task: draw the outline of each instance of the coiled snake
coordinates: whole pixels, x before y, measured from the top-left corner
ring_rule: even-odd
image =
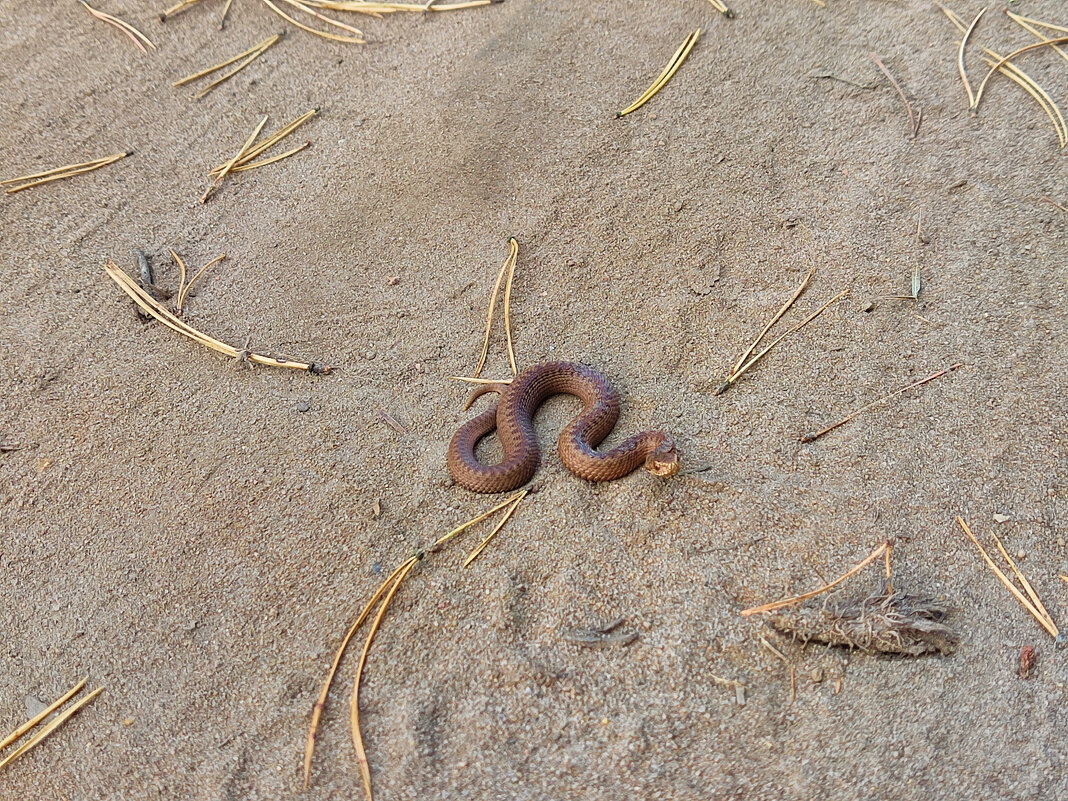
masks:
[[[510,384],[488,384],[475,389],[464,408],[469,408],[478,397],[489,392],[499,393],[500,398],[496,405],[464,424],[452,438],[447,455],[448,468],[456,482],[474,492],[491,493],[510,491],[528,482],[539,467],[540,455],[532,419],[539,406],[551,395],[568,394],[577,396],[584,404],[583,411],[562,430],[558,442],[560,457],[566,467],[580,477],[594,482],[614,480],[630,473],[641,466],[655,475],[666,477],[678,473],[679,461],[675,445],[665,433],[653,430],[635,434],[611,451],[599,454],[595,449],[611,431],[619,416],[619,396],[600,374],[583,365],[567,362],[547,362],[521,372]],[[483,465],[475,455],[476,443],[496,430],[504,453],[500,465]]]

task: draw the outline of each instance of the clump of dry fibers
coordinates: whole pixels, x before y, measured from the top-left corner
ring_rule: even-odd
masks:
[[[889,591],[885,586],[872,594],[862,598],[830,599],[820,607],[805,606],[788,609],[768,616],[769,622],[777,629],[806,643],[812,641],[864,651],[907,656],[916,656],[937,652],[944,655],[952,653],[959,642],[959,635],[943,623],[950,611],[935,599]]]

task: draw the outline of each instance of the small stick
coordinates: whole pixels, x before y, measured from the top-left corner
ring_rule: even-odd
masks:
[[[817,317],[830,306],[838,301],[848,293],[848,289],[842,291],[824,304],[801,322],[781,335],[759,353],[753,357],[740,369],[726,380],[726,382],[714,391],[713,395],[719,395],[733,384],[758,361],[787,337],[805,326]]]
[[[977,109],[986,85],[990,78],[1003,66],[1012,59],[1026,52],[1039,48],[1064,44],[1068,44],[1068,36],[1041,41],[1022,47],[999,60],[988,72],[981,82],[975,95],[974,101],[971,106],[973,110]]]
[[[1049,198],[1042,196],[1041,200],[1057,208],[1063,212],[1068,213],[1068,207],[1056,202]]]
[[[523,490],[518,495],[497,524],[487,537],[474,549],[464,561],[462,567],[466,567],[473,562],[508,521],[524,498],[528,494],[529,490]]]
[[[229,171],[236,172],[237,168],[247,166],[251,168],[250,163],[255,158],[269,149],[292,133],[319,113],[319,109],[315,108],[308,111],[253,146],[248,147],[240,154]],[[222,164],[212,168],[210,174],[218,179],[226,168],[227,164]],[[265,160],[256,164],[261,167],[272,160]],[[302,147],[283,155],[291,155],[304,147]]]
[[[699,27],[687,36],[679,48],[651,86],[634,102],[616,114],[617,119],[633,112],[645,104],[663,88],[683,63],[698,40],[701,31]]]
[[[500,270],[492,293],[488,311],[483,347],[477,364],[473,374],[473,378],[478,378],[486,360],[488,353],[489,343],[495,309],[497,300],[502,282],[511,262],[511,254],[503,264]]]
[[[974,95],[970,84],[967,77],[965,66],[965,50],[967,42],[974,29],[985,12],[987,8],[983,8],[977,15],[965,33],[958,50],[958,67],[961,78],[969,100],[969,108],[973,108],[975,103]]]
[[[504,296],[504,307],[503,312],[508,354],[511,368],[513,375],[518,375],[517,363],[514,352],[510,316],[510,307],[511,293],[518,253],[518,243],[515,237],[510,237],[509,241],[511,252],[509,257],[510,265]]]
[[[409,562],[405,562],[391,573],[379,587],[360,613],[357,619],[349,629],[336,653],[318,699],[313,708],[312,718],[305,747],[304,768],[304,789],[308,789],[312,761],[319,724],[331,686],[341,660],[350,641],[385,592]]]
[[[765,326],[747,349],[733,366],[728,374],[728,378],[736,374],[766,334],[796,301],[804,291],[814,274],[816,268],[812,268],[794,293]]]
[[[963,364],[958,362],[927,377],[892,392],[885,396],[858,409],[831,425],[817,432],[802,435],[798,440],[803,443],[812,442],[853,419],[864,412],[898,395],[941,377],[963,366]]]
[[[861,562],[838,578],[815,590],[778,601],[747,609],[740,612],[740,616],[748,616],[765,613],[797,604],[823,593],[831,589],[858,572],[870,563],[882,555],[890,546],[890,542],[886,541],[879,546]]]
[[[89,162],[56,168],[32,175],[0,181],[0,185],[14,184],[25,181],[19,185],[10,187],[5,190],[6,194],[13,194],[30,188],[77,175],[90,172],[113,163],[131,154],[134,151],[126,151]]]
[[[155,51],[157,49],[156,45],[137,29],[128,23],[118,18],[106,13],[97,10],[93,8],[84,0],[78,0],[87,10],[92,16],[117,28],[130,38],[142,53],[147,55],[148,51],[144,48],[146,44]]]
[[[367,799],[373,801],[370,769],[363,743],[359,718],[359,694],[361,678],[372,642],[393,597],[408,574],[419,561],[419,556],[412,556],[402,566],[394,583],[386,595],[370,629],[358,663],[350,705],[350,716],[353,742]]]
[[[987,552],[979,542],[963,518],[958,516],[957,521],[964,532],[980,551],[987,564],[999,579],[1010,591],[1013,595],[1036,620],[1056,639],[1059,635],[1058,629],[1052,620],[1046,620],[1039,612],[994,563]]]
[[[82,689],[88,680],[86,676],[64,695],[40,712],[18,727],[0,742],[0,751],[19,739],[24,734],[50,715],[54,711],[62,706]]]
[[[2,760],[0,760],[0,770],[14,761],[40,743],[59,727],[69,718],[92,700],[103,691],[104,687],[99,687],[88,695],[66,709],[23,745]]]
[[[268,117],[264,116],[262,120],[249,137],[238,152],[223,168],[201,198],[199,202],[203,205],[210,195],[226,176],[234,166],[239,159],[244,155],[267,122]]]
[[[901,87],[880,59],[875,54],[869,54],[871,59],[887,78],[902,100],[906,108],[910,124],[911,134],[912,140],[918,136],[919,124],[909,102]]]

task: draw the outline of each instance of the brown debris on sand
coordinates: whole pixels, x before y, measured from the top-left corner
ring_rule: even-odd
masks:
[[[932,598],[889,591],[884,587],[865,597],[828,601],[820,607],[799,607],[769,615],[768,620],[776,629],[806,643],[812,641],[868,652],[907,656],[917,656],[936,652],[946,655],[954,651],[960,639],[956,632],[943,623],[950,612],[942,603]]]

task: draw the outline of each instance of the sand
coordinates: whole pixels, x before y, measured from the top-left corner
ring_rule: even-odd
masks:
[[[703,1],[590,3],[510,1],[484,9],[361,21],[367,46],[331,43],[294,30],[252,66],[201,100],[170,82],[241,51],[284,27],[261,2],[237,1],[222,33],[214,0],[161,24],[145,3],[111,0],[99,6],[138,25],[160,48],[148,56],[74,3],[50,0],[0,9],[0,145],[6,177],[132,148],[134,155],[102,170],[0,200],[0,435],[24,448],[0,454],[0,729],[8,730],[86,675],[106,691],[47,742],[0,774],[2,799],[274,799],[300,796],[302,750],[311,708],[341,635],[382,578],[413,551],[492,503],[451,484],[443,458],[468,388],[444,378],[474,369],[489,293],[512,236],[521,244],[512,309],[520,365],[561,357],[594,365],[619,388],[625,409],[609,444],[644,426],[669,429],[693,472],[664,483],[642,473],[596,487],[570,476],[554,455],[555,433],[578,406],[570,398],[551,401],[537,420],[546,453],[536,492],[471,568],[459,567],[487,526],[421,563],[398,594],[371,653],[362,696],[364,731],[378,799],[1050,799],[1066,797],[1064,656],[989,573],[953,520],[963,514],[986,541],[997,530],[1057,618],[1068,596],[1066,420],[1068,214],[1041,198],[1068,203],[1064,158],[1047,117],[1017,86],[992,80],[979,116],[970,116],[955,64],[959,33],[927,2],[736,2],[729,22]],[[964,643],[951,657],[888,659],[792,643],[739,610],[814,587],[849,568],[886,538],[895,538],[895,585],[947,600]],[[172,246],[193,266],[229,254],[188,300],[186,320],[227,342],[335,365],[330,377],[247,368],[143,321],[100,268],[108,256],[134,274],[137,247],[154,254],[161,286],[176,288]],[[329,699],[307,798],[363,797],[347,723],[355,651]],[[316,105],[323,113],[294,136],[312,147],[281,163],[233,177],[202,207],[208,169],[232,154],[265,113],[270,131]],[[794,323],[845,288],[850,292],[718,398],[710,390],[810,268],[816,275],[782,325]],[[798,435],[958,360],[965,366],[805,446]],[[642,92],[690,29],[702,38],[670,84],[643,109],[619,121],[613,115]],[[640,636],[628,646],[588,648],[563,636],[619,617]],[[1003,53],[1032,40],[991,8],[975,40]],[[1064,106],[1066,64],[1044,51],[1022,63]],[[923,115],[914,141],[900,99],[869,59],[876,52]],[[486,375],[507,374],[502,331],[496,329]],[[1022,13],[1066,23],[1056,0],[1034,0]],[[1039,649],[1034,678],[1015,676],[1022,645]],[[924,281],[918,302],[887,299],[907,293],[915,267]],[[763,634],[796,669],[796,699],[786,666],[760,643]],[[978,50],[968,50],[973,83],[985,70]],[[875,587],[876,571],[852,580],[855,593]],[[745,684],[745,706],[716,677]],[[959,0],[953,8],[970,19],[982,4]]]

